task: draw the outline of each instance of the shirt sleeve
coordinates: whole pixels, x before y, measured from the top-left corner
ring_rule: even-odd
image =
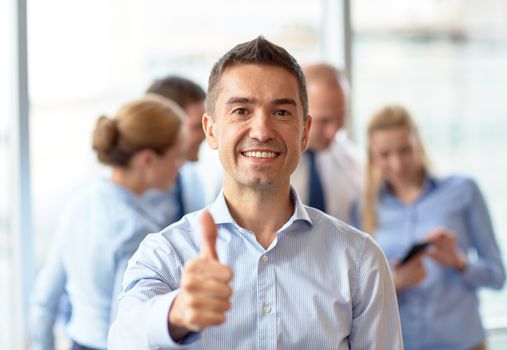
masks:
[[[116,252],[115,263],[114,278],[112,288],[110,316],[109,321],[110,325],[115,318],[116,318],[118,306],[118,298],[122,290],[122,281],[130,259],[138,249],[142,241],[150,230],[150,228],[135,220],[130,220],[129,224],[123,226],[124,234],[119,235],[127,238],[121,242]]]
[[[32,297],[29,319],[31,342],[33,350],[50,350],[55,348],[55,342],[53,330],[59,307],[61,298],[65,291],[66,277],[65,271],[62,263],[61,256],[60,246],[56,243],[51,250],[46,262],[39,274],[37,278]]]
[[[488,210],[484,199],[476,183],[471,180],[471,195],[466,214],[466,222],[472,243],[477,252],[478,259],[474,260],[470,260],[466,269],[463,273],[463,277],[466,283],[474,287],[481,287],[485,286],[498,289],[501,289],[505,281],[505,270],[503,265],[499,248],[495,238],[492,224]]]
[[[191,347],[199,338],[199,334],[191,334],[178,343],[173,340],[169,334],[168,313],[173,302],[179,291],[178,288],[180,273],[176,267],[181,265],[176,259],[169,246],[158,233],[147,237],[129,262],[123,281],[123,291],[119,299],[117,316],[110,329],[107,348],[112,350],[119,349],[183,349]]]
[[[353,315],[352,326],[349,338],[350,349],[358,350],[375,349],[403,349],[400,320],[394,287],[386,259],[378,246],[368,237],[365,241],[362,257],[359,263],[357,279],[352,286],[353,305]]]
[[[110,315],[110,323],[115,319],[117,315],[118,303],[118,298],[121,292],[122,288],[122,283],[123,277],[129,260],[126,256],[118,263],[116,269],[114,278],[114,282],[112,291],[112,295]]]

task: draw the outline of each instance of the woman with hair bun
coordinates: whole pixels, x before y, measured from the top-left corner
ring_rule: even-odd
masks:
[[[392,274],[397,295],[405,349],[440,350],[484,349],[485,334],[479,314],[478,288],[485,287],[500,289],[505,282],[505,272],[485,201],[475,181],[469,177],[459,176],[437,177],[430,171],[423,145],[415,124],[407,110],[399,105],[390,105],[382,108],[373,116],[368,125],[368,158],[364,196],[361,203],[354,208],[355,225],[372,234],[392,264]],[[430,243],[408,258],[404,258],[413,245],[422,242]]]
[[[159,232],[166,223],[153,215],[149,202],[143,199],[143,194],[150,189],[170,189],[184,160],[184,150],[181,145],[182,112],[176,104],[162,97],[150,95],[122,106],[115,118],[99,117],[93,135],[93,147],[100,162],[111,167],[111,177],[98,180],[82,190],[64,210],[53,246],[45,265],[39,274],[33,295],[30,319],[32,349],[55,349],[53,330],[59,301],[64,292],[68,294],[71,307],[71,317],[65,329],[72,342],[72,349],[106,349],[108,329],[115,316],[117,299],[121,289],[122,277],[128,261],[146,235],[151,232]]]

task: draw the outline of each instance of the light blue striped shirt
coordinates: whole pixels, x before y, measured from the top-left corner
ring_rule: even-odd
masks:
[[[208,349],[403,349],[395,293],[385,257],[370,237],[315,209],[303,206],[293,191],[295,206],[294,214],[278,232],[271,245],[266,250],[257,242],[253,233],[240,227],[232,218],[222,194],[208,207],[218,226],[217,252],[221,262],[234,270],[232,305],[224,324],[204,330],[200,333],[186,338],[183,344],[175,344],[169,336],[167,320],[169,308],[178,291],[179,283],[185,262],[198,256],[201,243],[199,223],[199,212],[191,213],[158,234],[149,235],[132,258],[125,274],[118,309],[118,316],[111,328],[109,336],[109,349],[175,349],[179,348]]]
[[[398,298],[405,348],[411,350],[459,350],[472,349],[485,339],[485,334],[480,319],[477,292],[478,287],[500,288],[504,285],[505,273],[498,246],[495,239],[491,222],[485,202],[477,185],[472,179],[460,176],[452,176],[440,180],[428,175],[424,191],[414,203],[406,205],[399,201],[385,185],[381,190],[377,207],[378,227],[373,235],[390,261],[401,258],[415,242],[422,241],[431,230],[437,228],[451,229],[455,234],[458,246],[463,252],[470,253],[468,266],[463,273],[451,268],[444,267],[427,257],[424,262],[427,274],[423,282],[398,294]],[[355,224],[359,224],[360,212],[355,208]]]

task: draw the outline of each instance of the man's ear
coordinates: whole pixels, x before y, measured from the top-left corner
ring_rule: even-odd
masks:
[[[218,148],[218,144],[215,132],[215,125],[212,117],[206,113],[203,115],[202,122],[203,128],[207,141],[207,142],[210,147],[211,148],[215,150]]]
[[[303,122],[303,133],[301,139],[301,151],[303,152],[307,150],[308,145],[309,133],[311,128],[312,122],[312,118],[309,114],[307,120]]]

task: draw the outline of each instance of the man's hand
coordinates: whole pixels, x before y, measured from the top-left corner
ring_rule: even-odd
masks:
[[[426,276],[426,271],[423,263],[423,259],[424,253],[422,252],[404,264],[400,264],[399,262],[394,262],[393,280],[395,287],[396,292],[400,292],[407,288],[414,286],[418,284],[423,281]]]
[[[216,250],[217,228],[211,215],[208,211],[203,211],[200,218],[200,222],[202,233],[202,243],[200,251],[200,257],[186,263],[184,269],[180,285],[180,292],[176,297],[170,310],[168,317],[170,334],[173,339],[177,341],[181,339],[188,333],[192,331],[197,332],[205,328],[221,324],[226,320],[225,312],[231,307],[230,298],[233,292],[229,285],[233,275],[232,270],[219,262]]]
[[[461,272],[465,270],[467,265],[467,259],[464,253],[457,246],[454,234],[450,230],[442,229],[435,229],[429,233],[426,239],[433,244],[431,246],[427,251],[427,255],[429,256],[442,265],[448,267],[454,268]]]

